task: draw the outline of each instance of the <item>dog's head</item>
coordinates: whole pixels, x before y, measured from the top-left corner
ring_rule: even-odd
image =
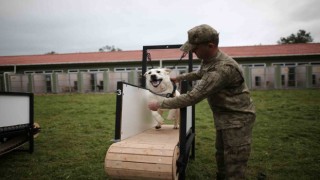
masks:
[[[170,74],[171,70],[169,69],[159,68],[157,69],[152,69],[146,72],[144,75],[146,78],[146,84],[147,88],[155,92],[161,92],[166,90],[172,86],[171,84],[172,84],[170,80]]]

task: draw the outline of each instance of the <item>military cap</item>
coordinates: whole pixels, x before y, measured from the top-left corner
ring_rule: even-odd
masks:
[[[206,24],[201,24],[203,25],[196,26],[188,31],[188,41],[180,47],[180,50],[187,52],[191,51],[195,46],[196,45],[209,42],[213,40],[218,37],[219,33],[213,28],[210,26]]]

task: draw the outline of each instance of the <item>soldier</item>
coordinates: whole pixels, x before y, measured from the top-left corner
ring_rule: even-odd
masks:
[[[200,80],[198,84],[189,92],[180,96],[165,99],[161,102],[149,102],[148,107],[155,112],[158,108],[169,109],[180,108],[196,104],[206,98],[212,110],[216,131],[216,145],[217,179],[245,179],[245,172],[251,149],[252,130],[255,119],[255,108],[251,99],[248,88],[245,83],[243,73],[237,62],[218,48],[219,40],[219,33],[208,25],[205,24],[194,27],[188,31],[188,40],[180,49],[185,52],[193,51],[198,58],[202,60],[200,70],[193,72],[180,75],[171,79],[174,81],[188,80],[189,81]]]

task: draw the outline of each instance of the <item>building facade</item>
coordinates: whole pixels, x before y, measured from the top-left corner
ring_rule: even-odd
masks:
[[[116,89],[116,81],[125,81],[136,85],[140,85],[141,72],[142,68],[142,51],[139,50],[135,51],[100,52],[82,53],[58,54],[14,56],[0,56],[0,91],[45,93],[58,93],[77,92],[81,93],[92,92],[114,92]],[[308,43],[306,44],[272,45],[244,46],[230,47],[221,47],[220,50],[233,57],[242,67],[245,73],[246,82],[251,89],[275,89],[298,88],[320,88],[320,43]],[[186,72],[188,66],[185,58],[181,62],[177,62],[182,53],[177,49],[164,49],[160,50],[150,50],[150,66],[147,68],[156,67],[163,67],[173,69],[173,74],[177,74]],[[193,64],[193,70],[197,70],[200,66],[200,60],[194,57]]]

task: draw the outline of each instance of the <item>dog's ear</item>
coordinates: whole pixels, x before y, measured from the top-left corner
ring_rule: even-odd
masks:
[[[148,71],[146,72],[145,73],[143,76],[146,76],[148,72],[149,74],[149,71]]]
[[[170,74],[172,70],[170,69],[166,69],[168,68],[164,69],[167,74]]]

